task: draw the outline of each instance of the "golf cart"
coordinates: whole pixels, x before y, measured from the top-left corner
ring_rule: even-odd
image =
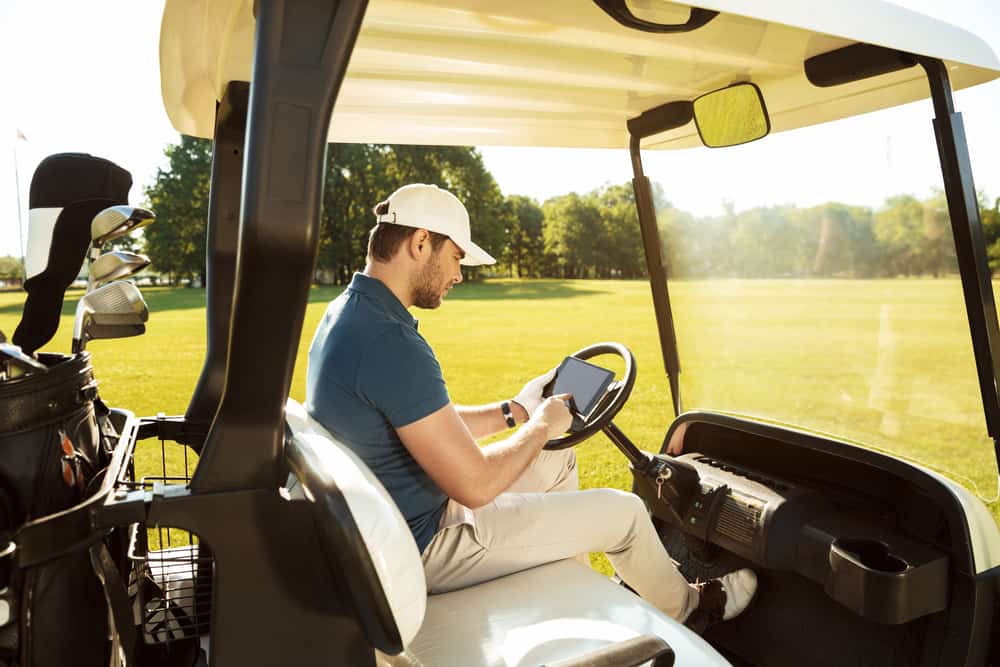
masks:
[[[1000,62],[982,41],[956,28],[880,2],[707,1],[694,8],[675,3],[550,2],[258,0],[167,0],[160,38],[163,103],[178,132],[215,139],[208,227],[208,351],[202,375],[184,417],[141,420],[116,412],[122,438],[113,472],[93,512],[95,525],[169,527],[199,536],[184,614],[197,620],[165,638],[201,637],[212,665],[341,664],[466,665],[726,664],[783,665],[816,664],[980,665],[1000,661],[1000,532],[983,502],[950,478],[891,453],[891,429],[851,427],[837,436],[804,414],[760,414],[732,399],[715,406],[697,381],[698,359],[681,374],[686,314],[672,307],[670,272],[642,159],[648,150],[741,144],[768,135],[930,98],[961,284],[982,411],[970,447],[1000,437],[1000,332],[961,117],[954,110],[950,91],[996,78]],[[711,576],[749,565],[761,579],[757,599],[746,613],[699,636],[600,574],[567,560],[448,594],[426,597],[420,555],[399,513],[367,468],[288,396],[316,256],[325,146],[327,141],[628,148],[661,351],[675,413],[655,457],[611,422],[628,398],[637,371],[626,348],[604,344],[580,351],[581,358],[613,351],[627,368],[585,429],[550,445],[569,446],[600,430],[620,449],[671,551],[688,575]],[[137,438],[183,443],[200,453],[191,478],[135,484],[125,474]],[[147,551],[152,576],[164,582],[188,546]],[[723,322],[729,340],[740,339],[742,318]],[[786,394],[794,385],[762,384],[756,393]]]

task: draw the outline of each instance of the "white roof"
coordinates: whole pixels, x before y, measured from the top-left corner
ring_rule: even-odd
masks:
[[[627,147],[626,120],[662,103],[693,97],[736,81],[754,81],[762,90],[775,132],[864,113],[928,97],[927,81],[920,66],[833,88],[817,88],[806,80],[802,64],[807,58],[861,41],[946,60],[954,89],[961,89],[1000,76],[1000,62],[991,48],[977,36],[945,23],[878,0],[702,0],[698,6],[723,12],[704,27],[687,34],[653,34],[622,27],[591,2],[583,0],[443,0],[371,0],[331,121],[329,141],[420,144],[598,147]],[[254,30],[251,0],[167,0],[160,41],[161,87],[167,113],[178,132],[203,137],[212,137],[216,103],[229,80],[250,80]],[[687,6],[654,0],[630,1],[642,18],[675,23],[687,20]],[[643,142],[650,147],[682,147],[696,142],[691,124]]]

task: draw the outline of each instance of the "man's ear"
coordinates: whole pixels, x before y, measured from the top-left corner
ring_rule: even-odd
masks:
[[[417,229],[409,238],[407,247],[411,257],[416,260],[423,259],[431,250],[431,244],[430,233],[425,229]]]

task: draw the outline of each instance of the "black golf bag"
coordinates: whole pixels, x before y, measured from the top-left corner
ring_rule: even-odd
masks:
[[[0,566],[0,664],[28,667],[107,665],[109,659],[108,610],[103,589],[92,562],[91,545],[82,544],[68,552],[59,535],[49,536],[41,529],[22,542],[21,529],[30,522],[64,511],[82,502],[99,478],[99,472],[107,463],[111,437],[103,437],[95,410],[96,388],[87,353],[73,356],[42,354],[38,358],[49,367],[48,372],[31,374],[0,383],[0,535],[2,539]],[[41,561],[25,568],[17,563]]]
[[[107,578],[120,581],[104,535],[91,530],[87,513],[79,509],[100,482],[100,471],[106,466],[117,436],[99,399],[88,355],[40,354],[36,356],[48,369],[0,380],[0,665],[30,667],[109,665],[110,654]],[[13,340],[28,355],[49,341],[57,330],[65,291],[79,273],[89,245],[93,215],[108,206],[126,203],[132,180],[129,172],[107,160],[83,153],[49,155],[36,169],[30,185],[30,219],[25,306]]]

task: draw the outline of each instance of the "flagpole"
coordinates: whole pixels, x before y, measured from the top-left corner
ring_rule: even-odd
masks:
[[[22,286],[27,277],[25,250],[23,235],[22,209],[20,195],[19,177],[17,153],[17,144],[24,135],[19,132],[15,140],[13,152],[14,156],[14,169],[16,189],[17,214],[19,237],[19,248],[21,252],[22,278]]]

